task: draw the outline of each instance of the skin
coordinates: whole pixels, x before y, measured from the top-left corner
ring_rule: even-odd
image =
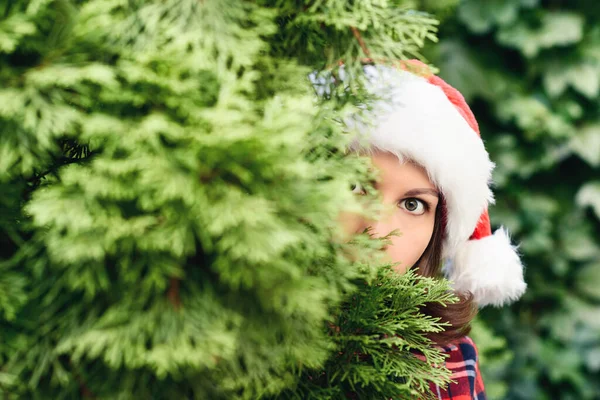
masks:
[[[434,226],[436,209],[439,199],[439,192],[428,177],[426,172],[422,167],[410,162],[401,163],[395,155],[385,152],[376,152],[371,157],[373,165],[379,170],[379,180],[374,184],[382,199],[387,211],[376,221],[367,221],[357,216],[345,215],[342,220],[343,225],[346,232],[360,232],[370,226],[372,236],[379,237],[384,236],[395,230],[399,230],[400,236],[391,236],[391,244],[385,248],[386,255],[392,263],[396,263],[395,270],[400,273],[404,273],[407,269],[415,265],[426,249],[432,236]]]

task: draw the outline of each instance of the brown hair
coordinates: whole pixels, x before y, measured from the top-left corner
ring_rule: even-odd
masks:
[[[451,324],[444,331],[437,333],[432,333],[427,336],[437,344],[443,346],[464,336],[470,332],[470,323],[477,313],[477,306],[471,293],[463,294],[455,293],[459,300],[455,303],[443,305],[436,303],[428,303],[421,309],[427,315],[438,318],[442,321]],[[444,227],[445,223],[445,209],[443,196],[441,194],[436,211],[434,226],[432,236],[428,245],[422,256],[413,268],[416,268],[416,272],[422,276],[429,277],[441,277],[442,259],[442,246],[445,233]]]

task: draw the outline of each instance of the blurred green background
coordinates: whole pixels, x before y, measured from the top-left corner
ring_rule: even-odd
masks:
[[[451,2],[422,1],[417,5],[437,15],[441,20],[438,43],[429,47],[427,56],[440,70],[440,75],[462,92],[470,104],[480,124],[483,138],[497,166],[495,176],[497,204],[491,210],[492,224],[508,226],[520,248],[526,265],[527,295],[511,307],[482,310],[473,334],[480,348],[482,367],[489,399],[600,399],[600,2],[588,0],[551,1],[525,0],[468,0]]]

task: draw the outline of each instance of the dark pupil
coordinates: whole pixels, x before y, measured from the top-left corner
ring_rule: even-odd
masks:
[[[412,211],[416,210],[418,207],[418,202],[415,200],[407,200],[406,205],[407,210]]]

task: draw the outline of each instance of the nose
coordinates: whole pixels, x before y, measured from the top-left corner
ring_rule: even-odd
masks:
[[[344,233],[348,235],[362,232],[370,225],[368,221],[362,216],[355,213],[345,212],[340,214],[340,221],[342,225]]]
[[[375,238],[380,238],[387,235],[395,229],[400,227],[395,226],[390,219],[383,216],[376,220],[371,220],[359,215],[351,213],[342,213],[341,219],[344,229],[347,234],[357,233],[361,233],[367,229],[368,229],[371,236]]]

